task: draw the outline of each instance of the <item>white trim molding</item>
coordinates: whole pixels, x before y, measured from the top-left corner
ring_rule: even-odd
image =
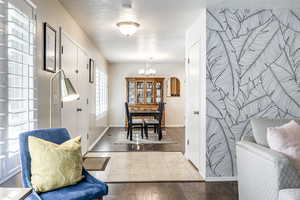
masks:
[[[105,129],[99,136],[92,145],[90,145],[89,149],[88,147],[88,152],[92,150],[94,146],[98,143],[108,130],[109,130],[110,126],[106,127]]]
[[[110,128],[124,128],[126,126],[122,125],[109,125]]]
[[[237,176],[233,176],[231,177],[206,177],[205,180],[207,182],[224,182],[237,181]]]
[[[21,172],[21,166],[19,166],[14,169],[10,171],[12,171],[9,176],[8,176],[4,179],[0,181],[0,184],[2,184],[9,180],[10,179],[15,176],[19,173]]]
[[[177,124],[179,125],[166,125],[167,128],[183,128],[186,126],[182,124],[181,125]]]

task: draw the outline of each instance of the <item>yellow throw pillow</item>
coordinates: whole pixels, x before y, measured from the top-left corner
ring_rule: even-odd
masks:
[[[83,178],[82,174],[83,162],[82,162],[81,145],[80,144],[81,138],[79,137],[69,140],[64,143],[60,145],[31,136],[29,136],[28,139],[29,150],[31,158],[31,182],[34,189],[38,192],[45,192],[67,186],[76,184],[78,182]]]

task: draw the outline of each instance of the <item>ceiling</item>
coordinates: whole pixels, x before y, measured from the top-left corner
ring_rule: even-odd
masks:
[[[129,1],[127,0],[60,0],[63,5],[86,32],[99,48],[101,52],[108,61],[112,63],[143,63],[151,57],[153,57],[153,61],[157,63],[184,63],[184,55],[185,31],[191,25],[193,21],[199,14],[200,5],[199,0],[132,0],[132,9],[128,9],[122,8],[122,3]],[[134,19],[141,25],[137,33],[130,37],[123,36],[116,27],[116,23],[124,19]]]
[[[111,63],[144,63],[152,56],[155,63],[184,63],[185,41],[185,32],[199,14],[200,9],[206,7],[224,7],[247,8],[257,7],[258,8],[294,8],[299,7],[296,0],[210,0],[206,2],[205,0],[59,0],[63,5],[89,36],[97,46],[106,59]],[[142,25],[134,36],[128,37],[121,35],[116,26],[116,23],[126,19],[133,19]],[[130,9],[122,7],[122,5],[130,3],[133,7]]]

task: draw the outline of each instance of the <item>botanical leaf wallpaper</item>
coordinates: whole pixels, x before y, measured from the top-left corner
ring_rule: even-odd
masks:
[[[207,176],[213,177],[218,176],[236,176],[236,164],[235,143],[245,135],[251,135],[250,119],[259,117],[274,118],[295,118],[300,117],[300,10],[276,9],[208,9],[207,14],[207,73],[207,170]]]

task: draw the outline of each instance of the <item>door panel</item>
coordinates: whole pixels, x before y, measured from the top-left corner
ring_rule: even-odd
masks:
[[[200,53],[199,50],[200,48],[199,43],[195,43],[188,51],[188,56],[189,60],[188,62],[186,71],[187,75],[187,83],[186,88],[187,92],[186,97],[186,138],[186,155],[196,167],[200,170],[201,166],[200,165],[200,139],[201,141],[200,134],[200,116],[201,112],[200,107],[200,78],[199,57]]]
[[[77,76],[76,87],[80,96],[80,98],[78,102],[77,123],[77,129],[79,133],[82,137],[81,139],[82,149],[83,153],[87,152],[88,146],[87,137],[88,133],[89,121],[89,108],[88,104],[89,90],[89,85],[88,77],[89,79],[88,62],[88,58],[86,54],[79,48],[78,49],[78,63],[77,68],[78,72]]]
[[[77,80],[76,68],[77,64],[77,47],[67,36],[62,33],[62,40],[63,52],[61,56],[62,69],[63,69],[66,75],[74,85]],[[72,138],[73,137],[79,136],[76,125],[77,117],[76,113],[77,101],[73,101],[69,102],[65,102],[63,103],[62,114],[62,127],[67,128]]]
[[[82,151],[83,153],[87,152],[88,146],[87,137],[88,133],[89,121],[89,111],[88,102],[89,92],[89,88],[88,75],[89,77],[88,68],[88,57],[81,48],[80,48],[70,39],[66,35],[62,33],[62,44],[63,48],[62,59],[62,68],[65,72],[66,75],[71,81],[80,96],[79,100],[68,102],[64,102],[62,110],[62,127],[67,128],[72,137],[81,136]]]

